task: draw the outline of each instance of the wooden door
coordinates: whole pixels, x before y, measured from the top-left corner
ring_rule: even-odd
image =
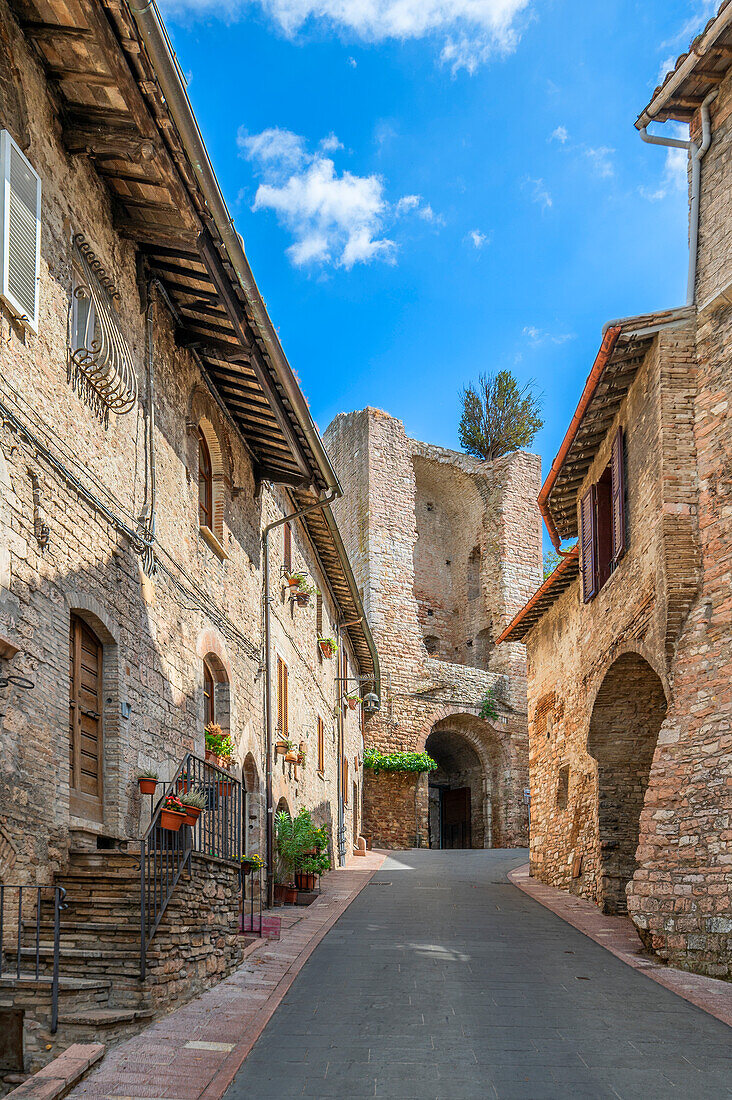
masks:
[[[90,627],[77,616],[72,614],[70,628],[69,762],[70,766],[70,811],[76,816],[96,821],[103,821],[102,801],[103,791],[102,777],[103,767],[102,695],[103,645]]]
[[[442,827],[441,848],[446,849],[459,849],[471,847],[471,808],[470,787],[464,787],[452,790],[443,790],[441,796],[441,817]]]

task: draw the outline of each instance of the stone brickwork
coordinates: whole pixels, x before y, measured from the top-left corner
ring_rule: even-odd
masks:
[[[473,846],[508,846],[525,842],[528,819],[522,793],[527,780],[524,647],[519,644],[496,649],[494,640],[537,585],[541,566],[539,518],[536,503],[539,479],[539,459],[521,451],[488,464],[458,453],[409,439],[400,421],[379,410],[371,409],[337,416],[326,431],[324,440],[347,493],[335,510],[377,644],[382,667],[381,713],[366,720],[366,742],[383,750],[429,750],[439,755],[441,734],[455,734],[474,749],[481,763],[483,778],[480,798],[474,799]],[[383,775],[365,777],[366,828],[374,844],[395,847],[429,844],[427,781],[405,777],[400,781]],[[500,717],[493,723],[477,717],[487,689],[494,689]]]
[[[622,424],[626,434],[629,548],[625,558],[595,599],[583,605],[579,579],[561,596],[528,635],[532,873],[544,881],[591,898],[611,912],[629,912],[645,944],[673,965],[719,977],[732,978],[732,765],[732,615],[730,611],[732,463],[732,430],[729,403],[732,386],[732,306],[714,301],[732,278],[732,194],[728,168],[732,151],[732,79],[728,73],[711,108],[713,142],[703,163],[696,317],[681,330],[659,334],[624,399],[578,494],[578,500],[607,464],[613,431]],[[566,805],[559,801],[560,772],[570,770]],[[691,133],[699,137],[699,118]]]
[[[0,882],[47,885],[68,869],[70,851],[100,847],[124,850],[148,826],[149,804],[138,794],[137,773],[152,767],[168,782],[186,752],[204,753],[204,660],[214,672],[216,718],[233,737],[235,769],[248,791],[243,845],[249,851],[264,851],[265,797],[262,528],[295,508],[289,492],[266,483],[257,490],[249,449],[207,383],[192,353],[176,345],[174,321],[160,296],[152,295],[152,393],[147,391],[145,314],[134,245],[115,231],[107,195],[89,157],[69,156],[61,144],[55,105],[36,57],[4,2],[0,0],[3,49],[22,74],[28,131],[26,154],[43,179],[39,324],[36,336],[0,307],[0,668],[33,684],[0,689]],[[271,534],[272,658],[279,652],[289,666],[289,737],[308,748],[306,768],[275,762],[274,797],[294,813],[305,806],[336,835],[341,751],[349,763],[349,796],[343,813],[346,838],[360,833],[362,739],[359,713],[342,705],[337,660],[323,660],[317,645],[316,597],[304,608],[289,600],[283,576],[283,529]],[[73,235],[81,229],[118,288],[118,323],[131,349],[140,394],[130,413],[103,417],[68,379]],[[72,614],[93,630],[102,648],[100,706],[102,795],[97,817],[78,812],[70,797],[69,732],[69,634]],[[338,638],[352,671],[359,668],[323,568],[304,525],[292,523],[292,561],[322,593],[322,631]],[[199,527],[198,429],[204,430],[215,464],[216,540]],[[152,503],[151,463],[147,443],[150,401],[154,407],[156,571],[143,571],[138,542]],[[208,951],[199,976],[191,954],[183,970],[178,957],[176,995],[223,970]],[[324,721],[325,768],[317,770],[317,717]],[[229,963],[237,959],[236,935],[221,942]],[[15,117],[0,117],[0,124],[18,134]]]

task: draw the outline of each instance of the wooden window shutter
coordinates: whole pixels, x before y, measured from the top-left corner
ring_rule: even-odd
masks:
[[[288,574],[292,572],[292,534],[290,522],[284,524],[283,537],[283,559],[284,569]]]
[[[612,509],[612,558],[613,564],[617,564],[624,554],[626,549],[625,479],[624,460],[624,441],[623,428],[619,427],[613,441],[611,455]]]
[[[287,666],[278,655],[277,660],[277,726],[280,736],[284,738],[288,738],[288,673]]]
[[[23,319],[34,333],[38,331],[39,309],[41,179],[7,130],[0,130],[0,293],[16,315]]]
[[[317,724],[317,740],[318,762],[318,771],[323,774],[325,770],[324,749],[324,726],[323,719],[318,715]]]
[[[583,601],[587,602],[597,594],[598,586],[597,552],[596,539],[596,486],[592,485],[581,501],[580,509],[581,531],[581,566],[583,590]]]
[[[289,702],[288,679],[288,666],[282,661],[283,677],[283,735],[289,738]]]
[[[319,591],[316,596],[316,632],[318,637],[323,637],[323,599],[322,595]]]

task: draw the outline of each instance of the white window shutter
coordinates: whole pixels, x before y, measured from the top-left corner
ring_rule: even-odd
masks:
[[[0,184],[1,190],[0,217],[0,294],[14,312],[34,332],[38,332],[40,251],[41,179],[6,129],[0,131]]]

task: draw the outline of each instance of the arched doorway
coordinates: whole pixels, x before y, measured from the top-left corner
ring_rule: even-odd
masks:
[[[627,653],[620,656],[609,669],[596,696],[589,727],[588,750],[598,764],[598,833],[600,874],[598,901],[604,912],[624,915],[627,911],[626,889],[635,871],[640,819],[659,731],[666,712],[666,700],[662,682],[650,665],[638,653]]]
[[[459,715],[436,723],[426,741],[425,749],[438,765],[437,770],[429,773],[429,843],[432,848],[481,848],[494,846],[498,840],[491,795],[495,792],[497,753],[489,751],[492,731],[487,723],[466,715]]]
[[[242,851],[248,854],[261,853],[260,816],[260,783],[255,760],[253,755],[250,751],[245,758],[242,768],[242,777],[244,792],[243,832],[242,841]]]
[[[70,617],[69,646],[69,780],[71,813],[89,820],[103,822],[103,774],[104,770],[103,717],[104,704],[103,665],[104,644],[92,628],[79,615],[72,613]]]

